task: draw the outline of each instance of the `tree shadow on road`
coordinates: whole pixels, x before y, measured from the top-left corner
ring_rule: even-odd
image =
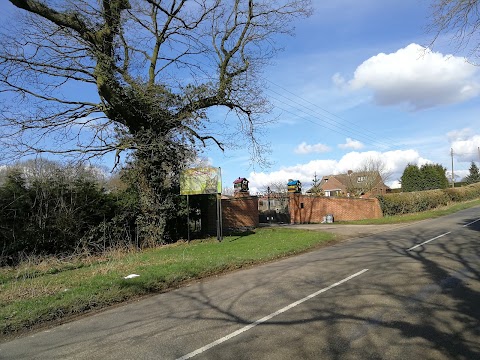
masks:
[[[355,239],[295,257],[218,277],[192,284],[179,290],[146,299],[144,306],[127,305],[107,316],[94,317],[92,322],[84,325],[87,334],[62,339],[65,329],[57,332],[58,342],[43,351],[62,349],[64,357],[91,358],[107,346],[124,358],[149,350],[152,358],[175,359],[252,324],[262,318],[330,286],[362,269],[370,269],[361,275],[317,295],[206,351],[199,359],[429,359],[480,359],[480,250],[478,234],[480,222],[463,227],[474,219],[461,219],[450,234],[426,245],[407,250],[438,235],[438,228],[425,228],[420,223],[368,237]]]
[[[341,253],[326,260],[311,261],[309,265],[324,269],[339,262],[360,263],[370,269],[366,276],[307,301],[297,308],[259,325],[254,334],[242,334],[242,340],[234,340],[213,355],[217,358],[231,359],[234,353],[240,358],[248,358],[244,351],[250,342],[255,344],[256,358],[268,358],[277,353],[287,358],[293,348],[292,354],[297,358],[345,359],[351,358],[392,359],[399,358],[480,359],[480,246],[469,238],[478,230],[478,225],[470,226],[466,240],[449,238],[430,247],[423,246],[410,251],[411,244],[399,238],[398,233],[377,235],[374,242],[365,239],[352,242],[348,245],[358,249],[357,253],[346,261]],[[302,292],[295,293],[295,288],[316,288],[329,285],[328,280],[322,282],[317,278],[297,277],[297,286],[293,287],[284,284],[292,281],[289,267],[279,270],[274,286],[270,279],[258,279],[243,291],[225,301],[212,295],[203,285],[199,285],[196,292],[182,293],[176,295],[201,306],[202,311],[181,318],[185,321],[200,320],[208,324],[224,324],[226,334],[250,323],[276,310],[264,305],[267,298],[265,291],[280,301],[278,307],[302,298]],[[419,228],[402,229],[402,239],[414,239],[417,244],[431,237]],[[251,317],[255,312],[244,310],[254,306],[258,308],[258,317]],[[321,273],[320,277],[334,281],[332,276]],[[370,257],[372,253],[379,255],[376,261]]]

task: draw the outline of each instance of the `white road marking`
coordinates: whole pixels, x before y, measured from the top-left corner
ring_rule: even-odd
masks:
[[[479,221],[480,221],[480,219],[476,219],[478,220],[475,220],[467,224],[463,225],[463,227],[466,227],[475,223]]]
[[[211,343],[206,345],[205,346],[176,359],[177,360],[184,360],[189,359],[210,349],[216,346],[253,328],[254,327],[267,321],[278,315],[283,313],[316,296],[342,284],[368,271],[368,269],[364,269],[343,279],[338,282],[309,295],[289,305],[254,322]]]
[[[421,243],[412,247],[406,250],[409,251],[410,251],[414,249],[430,242],[447,235],[451,233],[452,232],[449,232],[445,233],[436,237]]]

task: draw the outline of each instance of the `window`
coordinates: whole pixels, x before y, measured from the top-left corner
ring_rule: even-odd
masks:
[[[358,176],[357,179],[357,183],[364,182],[366,180],[366,176]]]

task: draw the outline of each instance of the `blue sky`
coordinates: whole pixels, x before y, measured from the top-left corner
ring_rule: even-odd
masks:
[[[266,129],[264,138],[271,143],[271,154],[267,157],[275,164],[267,169],[253,168],[243,151],[227,151],[224,155],[217,151],[210,151],[205,154],[213,165],[222,168],[224,187],[230,187],[236,177],[248,177],[253,192],[262,191],[271,182],[286,181],[290,178],[300,179],[307,189],[316,172],[318,177],[357,168],[365,158],[381,158],[391,174],[387,183],[395,188],[407,163],[423,164],[429,162],[439,163],[451,171],[451,148],[454,153],[454,172],[457,181],[467,174],[472,160],[480,162],[480,116],[480,69],[466,62],[461,53],[456,54],[448,36],[441,37],[430,51],[425,49],[434,37],[426,31],[430,21],[430,1],[330,0],[318,0],[313,3],[316,11],[312,17],[297,24],[295,38],[281,38],[284,49],[265,72],[267,86],[265,90],[273,104],[278,121]]]
[[[268,118],[277,120],[263,129],[262,140],[271,144],[271,152],[266,156],[272,164],[267,170],[249,162],[250,157],[245,148],[227,149],[224,153],[212,146],[207,147],[201,155],[213,166],[222,168],[223,187],[232,187],[236,177],[248,177],[253,194],[274,182],[287,182],[289,178],[301,180],[307,190],[316,172],[318,177],[354,170],[367,158],[381,158],[391,175],[387,183],[394,187],[398,186],[398,180],[407,164],[439,163],[451,171],[451,148],[454,153],[454,168],[457,182],[466,175],[471,161],[480,161],[480,116],[480,68],[470,64],[457,52],[448,35],[440,37],[432,50],[426,49],[435,35],[426,32],[430,20],[430,1],[406,0],[313,0],[315,11],[314,15],[297,23],[294,37],[280,37],[277,42],[284,48],[264,71],[265,92],[273,105],[273,111]],[[0,8],[7,16],[12,7],[6,0],[0,0]],[[113,165],[110,157],[103,160],[108,168]]]

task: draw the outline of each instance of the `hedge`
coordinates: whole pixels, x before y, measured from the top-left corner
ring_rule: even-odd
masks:
[[[437,208],[441,206],[445,206],[452,202],[457,202],[470,200],[480,198],[480,182],[463,187],[411,192],[386,194],[378,197],[384,216],[389,216],[396,215],[419,212]]]

